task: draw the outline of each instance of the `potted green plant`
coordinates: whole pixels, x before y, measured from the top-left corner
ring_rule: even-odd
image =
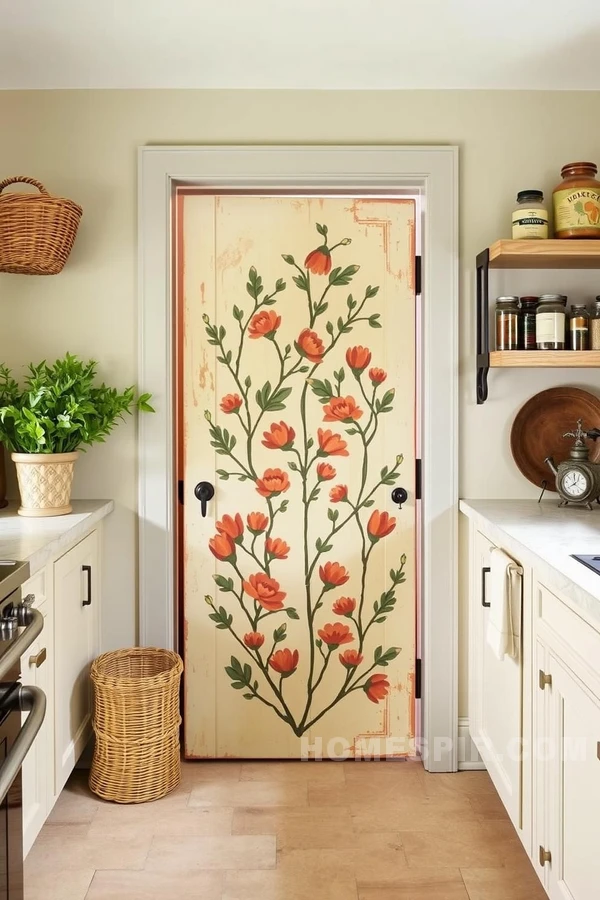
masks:
[[[20,516],[61,516],[71,511],[70,499],[74,468],[80,450],[98,442],[104,442],[105,438],[125,415],[135,409],[152,412],[149,393],[136,396],[135,387],[130,387],[121,392],[96,382],[97,364],[94,360],[84,362],[74,355],[67,354],[50,366],[44,361],[37,365],[30,364],[22,388],[15,379],[10,369],[0,363],[0,442],[8,448],[15,463],[21,499]]]

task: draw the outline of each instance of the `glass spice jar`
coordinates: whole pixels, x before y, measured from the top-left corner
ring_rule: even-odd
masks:
[[[566,303],[568,298],[564,295],[552,294],[540,295],[536,313],[536,349],[541,350],[565,350]]]
[[[521,318],[521,326],[520,330],[521,338],[521,349],[528,350],[536,350],[536,310],[539,299],[537,296],[525,296],[520,298]]]
[[[596,296],[595,308],[590,321],[590,350],[600,350],[600,296]]]
[[[572,350],[589,350],[589,314],[585,305],[579,304],[573,304],[571,307],[571,314],[569,322],[569,348]]]
[[[517,350],[519,346],[519,300],[517,296],[499,296],[496,301],[496,350]]]
[[[555,238],[600,238],[600,183],[596,178],[597,166],[590,162],[576,162],[565,165],[561,171],[562,181],[553,191]]]
[[[548,230],[548,212],[544,202],[543,192],[538,190],[524,190],[517,193],[517,205],[512,214],[512,239],[547,239],[549,235]]]

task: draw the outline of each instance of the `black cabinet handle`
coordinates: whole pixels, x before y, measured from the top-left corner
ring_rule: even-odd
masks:
[[[82,601],[82,606],[90,606],[92,602],[92,566],[88,565],[82,565],[82,571],[86,573],[87,577],[87,598]]]
[[[204,481],[197,484],[194,490],[194,494],[201,504],[201,513],[202,517],[206,517],[207,511],[207,504],[214,496],[214,486],[209,482]]]
[[[491,603],[486,600],[486,574],[491,571],[491,567],[482,567],[481,599],[482,606],[487,608],[491,607]]]

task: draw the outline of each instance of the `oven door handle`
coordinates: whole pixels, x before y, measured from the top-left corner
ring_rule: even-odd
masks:
[[[43,723],[46,710],[46,696],[40,688],[26,685],[18,687],[11,695],[8,701],[12,712],[30,711],[27,719],[17,736],[5,760],[0,767],[0,802],[4,800],[17,774]]]
[[[0,682],[4,681],[11,669],[19,662],[21,657],[30,646],[43,629],[44,625],[44,617],[36,608],[29,608],[28,615],[30,618],[30,622],[14,640],[10,641],[9,646],[0,658]]]

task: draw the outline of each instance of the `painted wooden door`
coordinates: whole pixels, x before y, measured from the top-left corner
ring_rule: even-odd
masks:
[[[180,301],[183,311],[184,586],[185,744],[187,757],[281,758],[408,755],[414,746],[415,586],[415,384],[414,201],[408,200],[205,195],[183,191],[178,197],[176,244]],[[215,485],[204,516],[193,489],[202,480]],[[390,493],[400,485],[408,490],[408,501],[399,510]]]

